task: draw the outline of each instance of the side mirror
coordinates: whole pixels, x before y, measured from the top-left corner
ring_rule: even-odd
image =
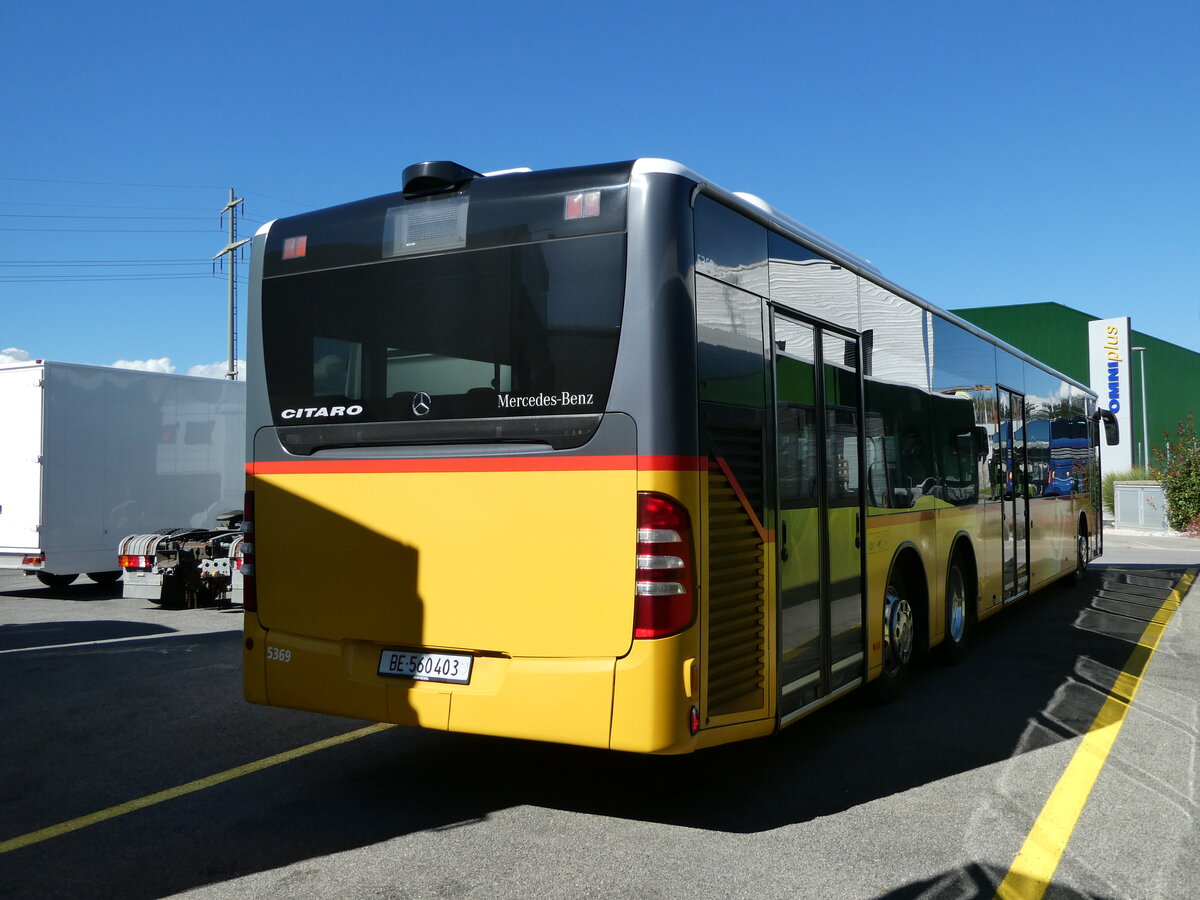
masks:
[[[1120,441],[1119,426],[1116,417],[1111,411],[1104,409],[1098,409],[1095,414],[1098,421],[1102,423],[1104,432],[1106,445],[1111,446],[1117,445]]]

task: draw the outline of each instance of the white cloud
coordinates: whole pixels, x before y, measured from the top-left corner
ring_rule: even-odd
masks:
[[[164,373],[174,373],[176,367],[171,362],[169,357],[143,360],[118,360],[111,365],[115,368]]]
[[[0,352],[0,364],[26,362],[30,360],[30,354],[26,351],[16,348],[7,348]]]
[[[193,366],[189,368],[187,374],[191,376],[214,378],[224,378],[228,370],[228,361],[221,361],[210,364]],[[237,380],[244,381],[246,364],[245,360],[237,360]]]

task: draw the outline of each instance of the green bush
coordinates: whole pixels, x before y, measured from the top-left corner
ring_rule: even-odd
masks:
[[[1185,420],[1178,424],[1175,439],[1171,441],[1169,458],[1164,447],[1155,447],[1156,468],[1158,479],[1162,485],[1167,505],[1167,520],[1171,528],[1180,531],[1189,531],[1200,528],[1197,523],[1200,518],[1200,441],[1195,428],[1194,413],[1189,412]],[[1164,437],[1170,439],[1169,433],[1164,432]]]
[[[1114,486],[1116,482],[1137,481],[1149,480],[1150,476],[1145,468],[1136,467],[1127,471],[1106,473],[1103,478],[1102,487],[1103,504],[1106,511],[1110,514],[1115,514],[1114,497]]]

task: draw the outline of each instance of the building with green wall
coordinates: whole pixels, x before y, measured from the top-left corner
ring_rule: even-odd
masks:
[[[1130,346],[1146,348],[1141,352],[1133,352],[1130,366],[1135,464],[1147,459],[1143,441],[1142,380],[1142,363],[1145,373],[1146,427],[1150,448],[1149,462],[1153,464],[1153,449],[1175,440],[1176,427],[1191,411],[1200,413],[1200,353],[1179,346],[1136,330],[1136,316],[1131,316]],[[951,310],[955,314],[1084,384],[1089,384],[1088,322],[1101,318],[1053,302],[1042,302],[991,307]]]

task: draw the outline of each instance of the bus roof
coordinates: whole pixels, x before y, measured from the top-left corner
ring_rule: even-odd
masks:
[[[677,175],[694,181],[704,193],[772,229],[799,241],[810,249],[836,261],[844,267],[1027,362],[1095,397],[1096,393],[1092,388],[1062,373],[971,323],[891,281],[870,261],[850,251],[816,231],[788,216],[753,194],[730,191],[676,161],[659,158],[641,158],[634,161],[632,175],[665,174]]]
[[[662,174],[681,176],[697,184],[699,190],[770,229],[796,240],[810,249],[838,262],[842,266],[1023,360],[1095,397],[1097,393],[1086,385],[1056,370],[1019,349],[889,279],[869,260],[856,254],[777,209],[756,195],[728,190],[678,162],[669,159],[646,157],[632,161],[631,176]],[[525,168],[505,170],[480,176],[520,174],[530,172]],[[255,237],[267,235],[274,223],[274,219],[259,227]]]

